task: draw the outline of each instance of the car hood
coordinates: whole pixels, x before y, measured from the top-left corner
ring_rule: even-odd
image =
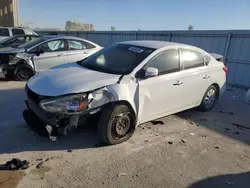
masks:
[[[34,76],[28,81],[27,86],[34,92],[40,95],[47,96],[57,96],[75,93],[85,92],[100,88],[109,85],[115,84],[119,80],[120,75],[109,74],[91,70],[86,68],[82,67],[76,63],[69,63],[54,67]]]
[[[20,53],[25,52],[25,49],[23,48],[19,48],[5,47],[6,48],[1,48],[0,50],[0,54],[5,54],[16,53]]]

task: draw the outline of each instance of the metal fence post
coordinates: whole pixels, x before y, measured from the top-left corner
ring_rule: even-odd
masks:
[[[227,64],[227,60],[228,52],[230,45],[231,38],[232,34],[230,33],[229,32],[227,39],[227,41],[224,55],[225,64]]]
[[[135,40],[137,40],[137,31],[135,31]]]
[[[112,31],[110,31],[110,45],[112,45]]]
[[[169,36],[170,34],[169,38],[169,42],[173,41],[172,40],[172,32],[169,32]]]

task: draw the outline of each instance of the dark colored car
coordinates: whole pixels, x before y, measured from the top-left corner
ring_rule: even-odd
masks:
[[[18,47],[18,46],[30,41],[34,39],[34,38],[38,38],[41,36],[35,35],[18,35],[10,37],[9,37],[1,41],[0,42],[0,48],[11,47]]]

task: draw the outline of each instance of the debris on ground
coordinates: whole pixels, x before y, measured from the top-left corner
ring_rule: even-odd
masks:
[[[238,95],[234,95],[233,98],[240,98],[240,96]]]
[[[68,150],[66,151],[68,152],[72,152],[72,150],[70,149]]]
[[[189,119],[189,123],[193,125],[195,125],[195,122],[190,120]]]
[[[156,132],[155,136],[159,136],[158,132],[157,134]]]
[[[225,128],[225,130],[229,131],[230,129],[229,128]]]
[[[126,176],[128,174],[124,173],[121,173],[116,176],[119,177]]]
[[[190,135],[194,136],[196,134],[194,133],[190,133]]]
[[[168,144],[172,145],[173,143],[173,141],[168,141]]]
[[[149,129],[153,129],[151,127],[147,127]]]
[[[10,161],[7,161],[5,165],[4,164],[4,169],[7,170],[18,170],[22,169],[20,170],[24,170],[28,168],[29,168],[29,162],[26,160],[21,161],[20,159],[14,158]]]
[[[238,135],[241,133],[237,132],[233,132]]]
[[[232,112],[220,111],[220,113],[228,114],[233,115],[235,113]]]
[[[43,161],[39,163],[36,165],[37,170],[38,169],[40,169],[44,162]]]
[[[154,120],[150,122],[154,125],[160,124],[161,125],[165,124],[164,123],[164,122],[160,120]]]
[[[217,149],[220,149],[220,146],[216,146],[213,148]]]
[[[250,127],[248,127],[234,123],[231,124],[235,126],[238,128],[243,128],[243,130],[246,129],[250,129]]]
[[[38,158],[38,159],[35,160],[37,161],[42,161],[42,158]]]
[[[230,181],[229,181],[224,182],[228,185],[231,185],[229,186],[236,184],[234,182]]]
[[[148,140],[144,140],[144,142],[150,142],[150,140],[146,139]]]
[[[183,143],[186,143],[186,140],[185,139],[181,139],[182,144]]]
[[[44,161],[46,162],[50,160],[50,158],[48,158]]]
[[[207,137],[207,135],[202,135],[202,137]]]

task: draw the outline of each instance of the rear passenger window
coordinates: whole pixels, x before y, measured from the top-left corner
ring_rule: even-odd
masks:
[[[25,34],[24,31],[25,30],[19,29],[12,29],[12,34],[15,35]]]
[[[180,70],[180,63],[178,50],[174,49],[171,49],[161,53],[158,55],[152,60],[151,60],[147,66],[148,67],[153,67],[158,69],[159,73],[159,75],[176,72]]]
[[[9,34],[9,30],[4,28],[1,29],[0,27],[0,36],[11,36]]]
[[[81,41],[73,40],[68,40],[69,48],[69,50],[82,50],[87,48],[85,44]]]
[[[183,62],[184,69],[190,69],[199,67],[204,66],[204,61],[203,57],[201,53],[193,50],[185,49],[181,49],[182,62]]]

